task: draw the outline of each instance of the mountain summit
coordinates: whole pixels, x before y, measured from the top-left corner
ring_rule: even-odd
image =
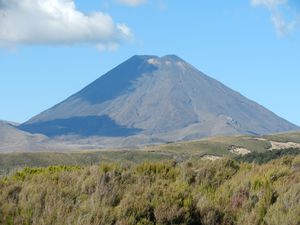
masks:
[[[122,138],[133,136],[151,137],[151,140],[158,139],[166,141],[186,140],[217,135],[262,134],[295,130],[299,128],[276,115],[262,106],[250,100],[201,72],[177,56],[173,55],[168,55],[163,57],[151,56],[134,56],[110,71],[77,93],[62,102],[34,117],[18,127],[32,133],[41,133],[51,137],[64,135],[77,135],[83,137],[97,136]]]

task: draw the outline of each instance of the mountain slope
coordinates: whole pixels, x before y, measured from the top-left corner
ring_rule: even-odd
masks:
[[[44,149],[40,146],[39,146],[42,142],[42,141],[46,140],[46,137],[42,135],[34,135],[20,130],[13,126],[14,123],[4,121],[0,121],[0,152],[21,151],[41,150]]]
[[[270,111],[204,74],[177,56],[169,55],[164,57],[150,56],[134,56],[98,79],[77,93],[50,109],[43,112],[20,126],[21,129],[34,133],[42,133],[49,136],[72,135],[77,135],[85,137],[96,136],[122,138],[127,138],[131,136],[139,136],[157,138],[164,141],[186,140],[218,135],[255,134],[266,134],[300,129],[298,127],[279,117]]]

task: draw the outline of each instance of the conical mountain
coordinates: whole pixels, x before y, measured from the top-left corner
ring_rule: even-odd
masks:
[[[139,135],[158,138],[165,140],[184,140],[219,135],[254,134],[264,134],[296,130],[300,128],[279,117],[262,106],[248,99],[217,81],[209,77],[175,55],[168,55],[163,57],[151,56],[134,56],[110,71],[77,93],[62,102],[34,117],[19,128],[34,133],[41,133],[48,136],[75,135],[86,137],[91,136],[114,137],[125,137]]]

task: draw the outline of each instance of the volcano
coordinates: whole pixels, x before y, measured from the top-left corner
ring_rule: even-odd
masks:
[[[163,141],[191,140],[206,137],[224,135],[260,135],[272,133],[299,130],[297,126],[281,118],[257,103],[250,100],[214,79],[204,74],[188,63],[175,55],[168,55],[163,57],[145,56],[134,56],[102,76],[92,83],[64,101],[45,111],[18,127],[23,130],[32,133],[40,133],[50,137],[74,135],[80,137],[109,137],[125,138],[135,136],[147,137],[151,140],[158,138]]]

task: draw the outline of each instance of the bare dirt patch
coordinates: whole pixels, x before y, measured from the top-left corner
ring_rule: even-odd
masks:
[[[232,153],[238,155],[246,155],[250,153],[251,153],[251,151],[245,148],[237,147],[239,148],[235,148],[229,151]]]
[[[201,158],[203,160],[208,160],[213,161],[218,160],[222,158],[221,156],[210,155],[206,155]]]

